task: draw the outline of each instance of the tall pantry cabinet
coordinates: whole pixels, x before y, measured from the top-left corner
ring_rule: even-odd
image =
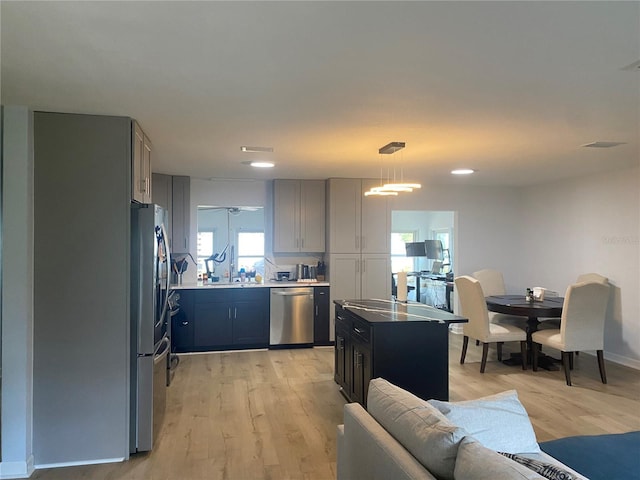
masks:
[[[34,274],[33,385],[33,449],[36,464],[84,464],[123,459],[129,457],[130,357],[130,211],[132,188],[132,142],[136,123],[125,117],[34,112]]]
[[[329,280],[331,284],[331,304],[336,299],[381,298],[390,298],[391,292],[390,241],[390,227],[391,223],[389,203],[385,197],[364,197],[364,192],[380,182],[376,180],[364,179],[331,178],[327,183],[327,206],[328,215],[327,250],[329,254]],[[331,308],[332,320],[335,310]]]

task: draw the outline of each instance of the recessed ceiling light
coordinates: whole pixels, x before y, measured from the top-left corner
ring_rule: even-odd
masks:
[[[273,147],[248,146],[241,146],[240,148],[242,152],[251,153],[259,153],[272,152],[274,151]]]
[[[620,142],[600,141],[595,141],[597,142],[593,142],[581,145],[582,147],[599,148],[609,148],[624,144],[627,142]]]
[[[248,163],[251,167],[260,168],[272,168],[276,165],[272,162],[264,161],[253,161]]]
[[[475,170],[471,169],[466,169],[462,168],[464,169],[456,169],[451,171],[451,174],[456,175],[467,175],[475,173]]]

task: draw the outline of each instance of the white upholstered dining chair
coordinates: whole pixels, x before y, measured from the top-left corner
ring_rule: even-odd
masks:
[[[594,282],[603,284],[608,285],[608,278],[596,273],[586,273],[578,276],[577,283],[588,282]]]
[[[591,282],[601,283],[605,285],[609,285],[608,278],[596,273],[586,273],[578,275],[576,283]],[[548,318],[538,318],[543,326],[542,328],[560,328],[561,323],[560,318]],[[578,354],[577,350],[575,353]]]
[[[472,276],[480,282],[484,295],[487,296],[506,295],[506,291],[503,274],[500,271],[491,269],[483,269],[472,273]]]
[[[573,352],[596,350],[600,374],[602,383],[607,384],[603,354],[604,334],[604,324],[609,296],[609,285],[598,282],[581,282],[568,287],[565,295],[560,325],[559,329],[543,329],[532,334],[533,350],[533,370],[537,372],[538,351],[543,345],[561,351],[564,370],[567,385],[571,387],[571,378],[570,373],[573,363]]]
[[[472,277],[479,281],[485,297],[490,296],[506,295],[506,289],[502,272],[492,269],[483,269],[472,273]],[[490,323],[508,323],[522,328],[526,328],[526,317],[521,317],[493,312],[488,312]]]
[[[498,355],[498,360],[502,360],[502,343],[512,341],[519,341],[521,345],[522,361],[522,368],[526,370],[527,347],[526,343],[527,335],[525,330],[516,326],[508,324],[496,324],[490,322],[484,292],[478,279],[468,276],[455,277],[455,285],[461,308],[460,314],[468,319],[468,323],[463,324],[463,344],[460,363],[464,365],[469,337],[477,340],[483,344],[483,348],[480,372],[484,373],[487,359],[489,343],[497,343]]]

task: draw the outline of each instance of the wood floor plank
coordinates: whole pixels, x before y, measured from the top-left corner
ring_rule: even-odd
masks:
[[[37,470],[32,478],[39,480],[199,480],[295,479],[323,480],[336,478],[336,426],[342,422],[342,411],[345,401],[333,379],[333,348],[323,348],[226,352],[182,356],[169,390],[165,423],[154,452],[134,455],[128,462],[99,465]],[[486,372],[479,373],[481,348],[470,342],[465,364],[460,366],[461,335],[450,334],[450,401],[468,400],[515,388],[529,414],[539,442],[572,435],[619,433],[640,429],[640,371],[607,362],[608,385],[601,384],[595,356],[583,354],[576,358],[571,387],[566,386],[562,371],[522,371],[519,366],[509,367],[497,361],[495,348],[490,349]],[[505,357],[515,349],[505,343]]]

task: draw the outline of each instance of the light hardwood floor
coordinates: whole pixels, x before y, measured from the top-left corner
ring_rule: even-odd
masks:
[[[152,453],[135,455],[127,462],[99,465],[39,470],[31,477],[40,480],[160,480],[331,479],[335,478],[335,429],[342,421],[342,407],[345,402],[333,380],[333,348],[325,347],[310,349],[234,352],[182,356],[169,392],[167,417],[159,442]],[[576,360],[572,387],[566,387],[562,371],[523,371],[518,367],[508,367],[496,361],[495,350],[491,350],[485,374],[479,374],[480,348],[470,342],[465,365],[459,365],[461,336],[452,334],[450,338],[450,400],[455,401],[471,399],[510,389],[516,389],[530,416],[539,441],[583,434],[617,433],[640,429],[640,372],[607,362],[608,385],[600,383],[596,358],[582,353]]]

